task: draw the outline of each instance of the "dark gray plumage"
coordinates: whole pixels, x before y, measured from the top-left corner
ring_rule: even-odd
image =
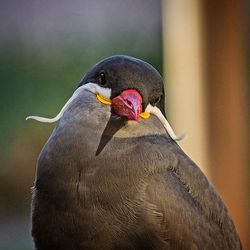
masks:
[[[112,114],[110,106],[104,105],[97,100],[95,95],[87,91],[83,91],[70,105],[43,149],[38,160],[35,184],[33,192],[32,213],[32,233],[37,250],[59,249],[195,249],[241,249],[241,244],[233,223],[223,202],[211,184],[200,170],[170,137],[157,117],[152,115],[149,119],[141,119],[137,122]],[[116,56],[107,59],[98,64],[85,76],[80,85],[92,82],[112,88],[112,98],[119,94],[122,90],[130,88],[137,89],[143,96],[143,109],[150,102],[153,106],[155,100],[159,101],[156,105],[164,112],[164,98],[160,101],[158,97],[163,95],[163,85],[160,75],[152,66],[134,58],[122,56]],[[105,80],[102,76],[105,71]]]

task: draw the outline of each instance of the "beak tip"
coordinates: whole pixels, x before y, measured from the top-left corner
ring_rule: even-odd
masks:
[[[137,113],[135,117],[135,121],[138,122],[139,120],[139,113]]]

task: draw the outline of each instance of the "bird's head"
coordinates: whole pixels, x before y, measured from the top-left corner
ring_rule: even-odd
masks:
[[[98,97],[101,102],[104,96],[104,99],[107,103],[112,105],[112,110],[115,114],[126,117],[130,120],[138,120],[140,116],[145,116],[145,111],[148,105],[157,106],[165,116],[164,107],[164,89],[161,76],[155,68],[149,64],[141,60],[127,56],[113,56],[103,60],[94,66],[85,76],[81,81],[78,87],[91,83],[97,84],[100,92]]]
[[[112,106],[112,113],[122,117],[125,117],[129,120],[133,120],[137,121],[141,118],[149,118],[151,114],[157,116],[165,128],[172,139],[179,140],[183,137],[177,137],[174,133],[165,116],[164,104],[164,87],[162,79],[157,70],[151,65],[143,61],[133,57],[119,55],[117,56],[112,56],[103,60],[92,67],[83,78],[80,82],[72,96],[67,102],[56,117],[52,118],[47,118],[35,116],[30,116],[25,119],[34,119],[43,122],[51,123],[60,119],[71,103],[82,91],[89,91],[96,95],[97,99],[101,102]]]

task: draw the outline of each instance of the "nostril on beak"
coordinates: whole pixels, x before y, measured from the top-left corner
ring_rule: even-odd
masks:
[[[126,100],[128,105],[131,107],[132,107],[132,102],[130,100]]]

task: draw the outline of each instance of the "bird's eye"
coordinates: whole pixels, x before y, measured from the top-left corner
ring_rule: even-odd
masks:
[[[99,76],[100,82],[101,85],[105,85],[106,81],[105,72],[103,71],[101,71]]]
[[[161,96],[157,97],[155,100],[154,98],[153,104],[154,106],[158,104],[160,102],[161,98]]]

